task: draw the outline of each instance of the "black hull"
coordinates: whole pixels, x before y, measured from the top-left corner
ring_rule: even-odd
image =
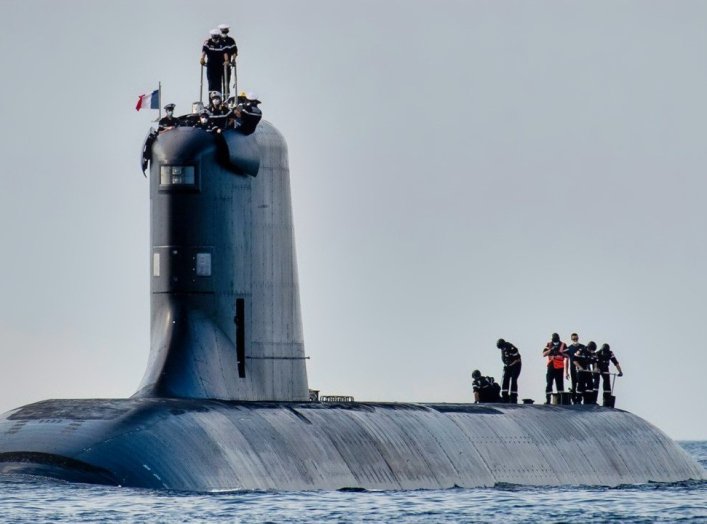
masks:
[[[0,421],[0,473],[24,473],[80,482],[190,491],[241,490],[308,490],[354,488],[394,490],[492,486],[498,483],[529,485],[614,485],[653,482],[669,482],[705,478],[703,469],[663,432],[626,411],[590,406],[557,406],[361,403],[352,404],[249,402],[165,399],[128,399],[124,400],[52,400],[29,405],[6,414]]]

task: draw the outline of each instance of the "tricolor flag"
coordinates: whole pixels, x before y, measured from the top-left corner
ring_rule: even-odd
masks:
[[[158,90],[154,90],[151,94],[141,95],[138,99],[136,106],[136,110],[138,111],[145,108],[150,109],[160,109],[159,90]]]

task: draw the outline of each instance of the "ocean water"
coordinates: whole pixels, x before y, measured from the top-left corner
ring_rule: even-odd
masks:
[[[661,522],[707,522],[707,481],[623,486],[615,488],[581,487],[527,487],[507,485],[483,489],[456,489],[428,491],[328,492],[234,492],[210,494],[170,492],[71,484],[37,478],[16,476],[0,479],[0,522],[240,522],[247,523],[270,522],[379,522],[422,523],[459,522],[625,522],[638,523]],[[707,469],[707,442],[681,442],[682,446]]]

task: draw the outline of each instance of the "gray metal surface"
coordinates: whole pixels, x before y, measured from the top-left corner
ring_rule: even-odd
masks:
[[[148,367],[136,397],[212,398],[238,400],[308,400],[308,392],[298,286],[286,144],[280,134],[267,122],[261,122],[255,134],[248,136],[227,129],[221,136],[188,126],[161,133],[152,145],[150,174],[152,267],[151,287],[152,340]],[[236,301],[244,301],[243,325],[236,327]],[[240,355],[237,348],[237,329],[243,330]]]
[[[383,489],[414,489],[489,486],[500,483],[532,485],[582,484],[611,486],[630,483],[667,482],[704,478],[704,470],[660,430],[628,412],[600,407],[357,403],[338,404],[302,403],[261,403],[167,399],[133,399],[125,400],[81,400],[47,401],[21,408],[0,418],[0,472],[33,473],[74,480],[150,488],[205,491],[247,489],[301,490],[352,488]]]

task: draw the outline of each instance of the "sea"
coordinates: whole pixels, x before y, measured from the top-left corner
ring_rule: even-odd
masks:
[[[707,480],[664,484],[626,485],[612,488],[577,486],[551,487],[531,487],[512,485],[498,485],[492,488],[402,491],[270,492],[262,491],[207,493],[173,492],[73,484],[34,477],[14,476],[0,479],[0,522],[16,523],[63,522],[131,523],[156,522],[312,523],[325,522],[463,523],[468,522],[531,523],[615,522],[638,523],[667,522],[707,522]],[[707,440],[679,443],[707,469]]]

